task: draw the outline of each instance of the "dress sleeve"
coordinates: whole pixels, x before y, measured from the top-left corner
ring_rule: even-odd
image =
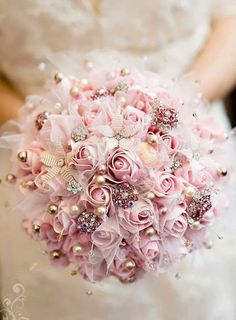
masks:
[[[236,0],[213,0],[212,3],[212,8],[213,20],[228,16],[236,16]]]

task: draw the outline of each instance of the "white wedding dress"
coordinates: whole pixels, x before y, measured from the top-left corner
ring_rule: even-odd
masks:
[[[110,278],[100,283],[93,285],[76,276],[70,276],[71,269],[55,269],[51,267],[46,256],[42,254],[38,244],[26,236],[20,228],[20,215],[12,212],[10,205],[12,195],[9,187],[0,184],[0,295],[3,303],[10,302],[5,308],[6,319],[55,320],[144,320],[232,320],[236,320],[236,237],[232,231],[226,231],[219,225],[216,230],[223,233],[224,239],[220,241],[212,230],[212,235],[215,244],[212,250],[205,249],[184,260],[171,271],[157,278],[147,276],[131,285],[122,285],[116,279]],[[224,0],[129,0],[124,1],[106,0],[30,0],[0,0],[0,70],[16,88],[24,94],[42,92],[45,79],[52,76],[54,70],[46,57],[52,57],[58,52],[76,53],[85,60],[93,49],[112,49],[122,56],[128,54],[133,57],[142,59],[147,68],[172,75],[181,74],[191,63],[196,55],[203,47],[209,34],[212,20],[224,15],[236,14],[236,1]],[[0,179],[8,173],[7,152],[0,150]],[[220,103],[216,103],[212,110],[227,126],[227,119]],[[24,306],[21,310],[21,315],[17,314],[19,300],[24,301]]]

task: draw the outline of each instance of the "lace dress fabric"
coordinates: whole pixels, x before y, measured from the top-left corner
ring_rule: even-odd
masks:
[[[142,59],[148,69],[173,75],[181,74],[191,63],[196,55],[203,47],[209,35],[212,21],[224,15],[236,14],[236,1],[224,0],[139,0],[118,1],[110,0],[97,1],[79,0],[56,1],[50,0],[0,0],[0,72],[6,76],[20,92],[26,95],[42,91],[44,81],[54,73],[54,67],[48,62],[48,58],[59,52],[74,53],[85,59],[92,49],[112,49],[122,56],[128,55],[132,57]],[[9,206],[11,194],[6,187],[1,186],[0,209],[0,272],[1,294],[4,300],[11,292],[12,286],[16,283],[23,283],[26,297],[22,315],[33,320],[49,319],[68,320],[80,319],[103,320],[119,320],[125,318],[140,320],[144,318],[148,320],[177,320],[181,319],[236,320],[236,279],[234,271],[236,267],[235,235],[228,233],[222,242],[217,241],[213,250],[203,251],[185,260],[172,271],[155,279],[147,276],[136,283],[124,286],[112,278],[93,286],[76,276],[72,277],[68,269],[58,270],[51,267],[38,245],[24,234],[20,226],[20,216],[12,212]],[[0,172],[2,178],[8,171],[7,154],[1,150],[1,163]],[[213,111],[227,127],[227,120],[221,106],[218,102]]]

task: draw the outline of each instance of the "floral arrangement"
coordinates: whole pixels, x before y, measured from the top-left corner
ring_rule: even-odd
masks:
[[[214,119],[207,113],[205,105],[199,94],[184,85],[177,79],[168,80],[150,72],[114,67],[108,70],[106,66],[94,67],[91,62],[87,62],[88,69],[85,79],[57,72],[53,81],[49,82],[47,93],[43,96],[32,96],[28,98],[20,119],[17,121],[18,132],[15,136],[16,144],[12,145],[12,172],[6,179],[24,194],[24,198],[20,206],[24,212],[22,222],[24,230],[34,239],[38,241],[54,266],[66,266],[73,263],[74,271],[93,283],[113,274],[125,283],[133,281],[145,272],[156,274],[164,271],[191,252],[207,244],[208,232],[218,216],[222,213],[222,199],[227,196],[223,191],[228,179],[225,159],[226,149],[229,139]]]

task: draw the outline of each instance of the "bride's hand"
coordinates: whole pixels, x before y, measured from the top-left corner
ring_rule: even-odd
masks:
[[[15,118],[19,109],[23,104],[23,97],[22,97],[9,86],[7,84],[4,80],[0,78],[0,124],[2,124],[6,121],[10,119]]]
[[[236,17],[230,17],[217,20],[212,27],[212,32],[205,47],[194,62],[189,71],[195,75],[201,86],[203,93],[207,99],[212,100],[222,98],[232,90],[236,84]]]

